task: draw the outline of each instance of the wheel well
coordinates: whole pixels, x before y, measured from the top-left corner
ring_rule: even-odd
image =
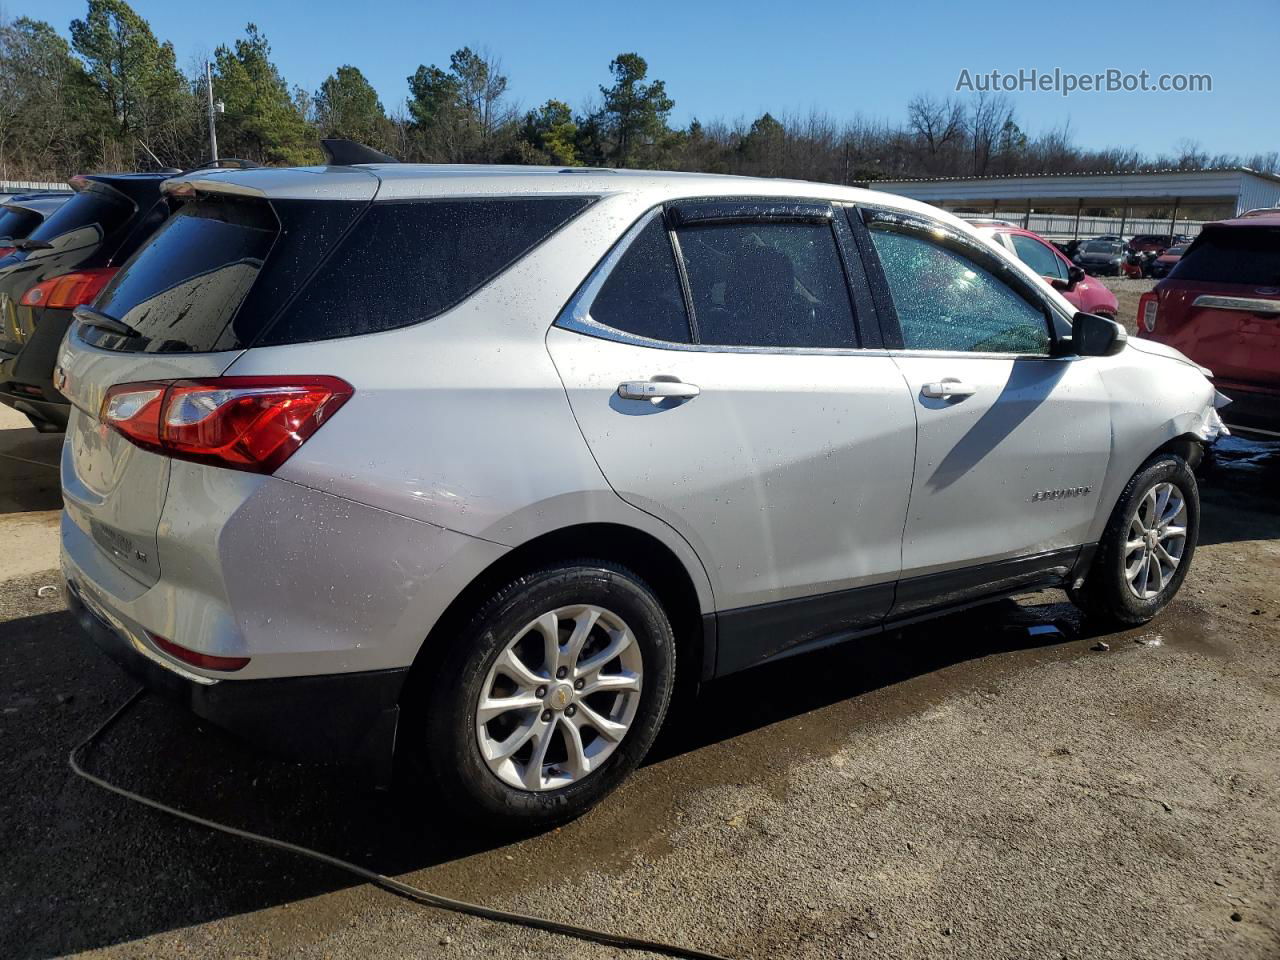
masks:
[[[1172,453],[1186,460],[1192,470],[1197,469],[1204,455],[1205,449],[1204,442],[1193,434],[1188,433],[1171,439],[1152,452],[1152,456],[1162,453]]]
[[[701,611],[694,583],[677,555],[653,535],[624,525],[604,523],[574,525],[542,535],[511,549],[473,579],[446,608],[423,642],[411,672],[411,682],[425,653],[446,636],[460,628],[476,609],[501,588],[522,574],[558,561],[592,559],[611,561],[632,570],[654,590],[669,618],[676,638],[677,686],[696,685],[703,675],[706,648]]]

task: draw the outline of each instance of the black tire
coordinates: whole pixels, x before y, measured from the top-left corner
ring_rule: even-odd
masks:
[[[425,673],[417,687],[421,701],[409,709],[410,724],[403,742],[409,764],[429,780],[427,787],[455,814],[490,827],[526,830],[549,828],[580,816],[620,784],[640,763],[659,732],[670,701],[675,677],[675,641],[670,623],[654,592],[635,573],[613,563],[585,559],[542,568],[513,580],[485,602],[464,627],[418,665]],[[516,633],[545,612],[574,604],[597,604],[622,618],[631,630],[643,657],[643,675],[637,711],[625,735],[600,767],[563,788],[538,791],[519,790],[507,784],[485,764],[477,737],[476,708],[490,670]]]
[[[1095,555],[1082,587],[1068,590],[1069,598],[1091,618],[1103,624],[1124,627],[1147,623],[1174,597],[1186,576],[1197,544],[1200,513],[1198,486],[1192,470],[1182,457],[1169,453],[1161,453],[1146,461],[1125,487],[1102,535]],[[1186,541],[1178,566],[1155,596],[1145,599],[1138,596],[1130,587],[1126,574],[1125,545],[1130,524],[1148,491],[1163,482],[1171,483],[1181,492],[1186,504]]]

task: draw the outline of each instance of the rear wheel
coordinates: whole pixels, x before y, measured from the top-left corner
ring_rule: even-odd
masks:
[[[1148,460],[1126,486],[1109,521],[1083,586],[1069,591],[1071,599],[1088,614],[1106,622],[1124,626],[1142,624],[1156,615],[1176,594],[1186,576],[1197,543],[1199,519],[1198,485],[1186,460],[1174,454],[1160,454]]]
[[[636,767],[655,739],[669,703],[675,672],[674,638],[667,618],[655,594],[639,577],[624,568],[599,561],[580,561],[547,568],[522,576],[495,593],[441,652],[437,663],[421,662],[419,668],[430,673],[407,747],[448,804],[464,816],[521,827],[546,827],[578,816],[600,800]]]

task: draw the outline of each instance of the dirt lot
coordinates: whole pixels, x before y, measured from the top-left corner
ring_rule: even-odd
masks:
[[[593,814],[559,831],[514,842],[460,832],[438,819],[430,803],[359,792],[342,775],[265,758],[163,702],[147,698],[91,759],[92,768],[115,781],[219,819],[312,845],[449,895],[689,944],[736,957],[964,957],[1276,958],[1280,947],[1280,448],[1230,442],[1205,480],[1203,541],[1180,599],[1146,630],[1095,637],[1055,592],[1001,604],[865,644],[796,659],[717,683],[670,727],[654,759]],[[612,957],[616,951],[417,907],[320,867],[173,821],[102,792],[69,774],[66,752],[126,697],[133,686],[81,641],[53,585],[57,440],[0,429],[0,693],[0,951],[7,956],[200,957]],[[1056,622],[1064,635],[1032,640],[1026,626]]]
[[[1096,278],[1115,294],[1118,300],[1118,310],[1117,319],[1125,324],[1130,334],[1135,333],[1139,300],[1142,294],[1151,290],[1157,281],[1149,279],[1135,280],[1122,277]]]

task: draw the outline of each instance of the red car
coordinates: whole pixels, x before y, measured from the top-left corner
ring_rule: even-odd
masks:
[[[1162,235],[1135,235],[1128,243],[1128,249],[1130,253],[1156,252],[1159,256],[1169,248],[1178,244],[1190,242],[1190,238],[1185,236],[1168,234]]]
[[[1234,402],[1222,410],[1223,419],[1234,428],[1280,437],[1280,213],[1273,215],[1256,215],[1207,224],[1166,277],[1139,301],[1138,336],[1166,343],[1213,371],[1216,386]]]
[[[1118,310],[1118,299],[1101,281],[1087,276],[1082,268],[1074,264],[1052,244],[1032,231],[995,221],[969,220],[978,232],[1015,255],[1038,273],[1080,311],[1100,315],[1115,320]]]

